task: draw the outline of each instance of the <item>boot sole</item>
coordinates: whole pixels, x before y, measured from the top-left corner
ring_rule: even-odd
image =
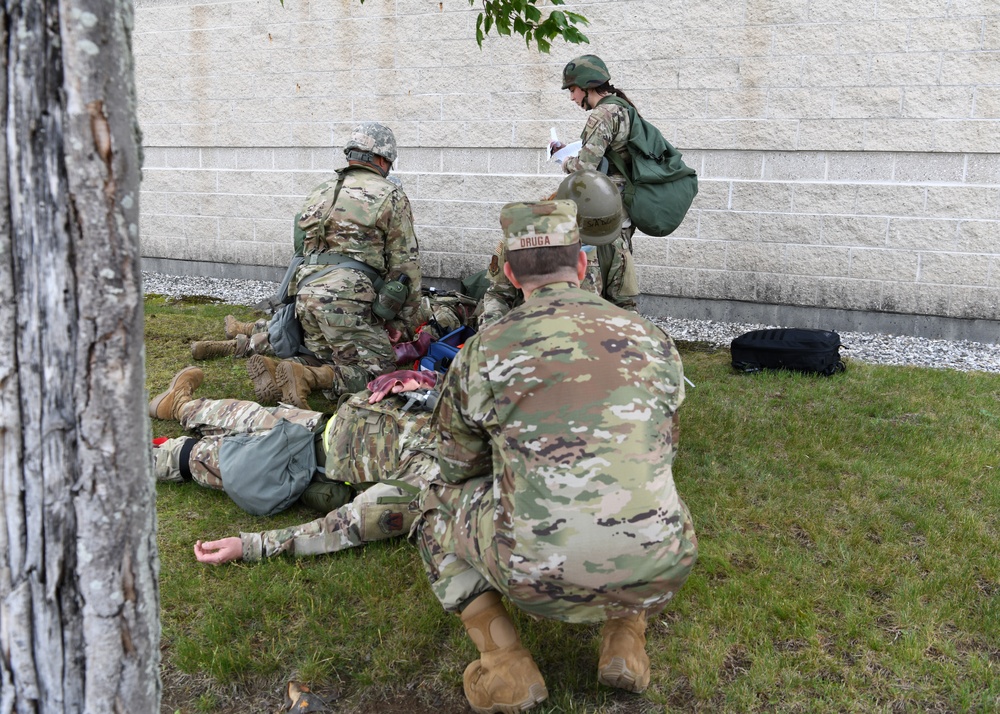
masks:
[[[607,686],[637,693],[644,691],[648,685],[638,683],[639,675],[627,667],[624,658],[616,656],[611,659],[610,663],[600,668],[598,675],[599,682]]]
[[[172,393],[175,388],[177,383],[182,376],[193,370],[202,371],[198,368],[193,366],[184,369],[177,373],[172,380],[167,390],[156,396],[149,404],[149,416],[153,418],[165,419],[169,419],[171,416],[163,417],[158,417],[156,413],[161,403]]]
[[[309,405],[302,402],[299,397],[296,387],[296,382],[292,369],[292,363],[282,362],[276,368],[274,378],[277,386],[281,391],[281,401],[301,409],[310,409]]]
[[[542,684],[537,683],[530,686],[528,692],[528,696],[519,703],[509,704],[494,703],[490,708],[476,707],[470,703],[470,708],[478,714],[517,714],[521,712],[529,710],[546,700],[548,696],[547,688]]]
[[[249,358],[247,362],[247,372],[253,383],[256,396],[261,403],[276,403],[281,399],[282,393],[270,371],[267,367],[263,357],[255,355]]]

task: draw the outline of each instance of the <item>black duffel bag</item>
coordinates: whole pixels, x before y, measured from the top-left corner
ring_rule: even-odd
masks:
[[[833,331],[798,328],[776,328],[756,330],[745,333],[732,340],[730,348],[733,368],[739,371],[750,373],[768,369],[784,369],[829,376],[845,370],[845,366],[838,351],[842,345],[839,334]]]

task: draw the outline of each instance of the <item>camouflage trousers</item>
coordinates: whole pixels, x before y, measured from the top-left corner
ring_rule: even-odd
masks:
[[[393,349],[384,327],[373,315],[371,308],[375,295],[367,278],[356,270],[336,269],[327,274],[300,287],[296,297],[295,312],[302,326],[305,345],[321,362],[335,367],[334,387],[326,391],[326,396],[333,400],[343,394],[362,390],[368,382],[376,376],[396,369]]]
[[[358,546],[367,542],[403,535],[409,531],[419,512],[418,497],[428,481],[440,474],[435,457],[422,452],[415,452],[402,462],[392,480],[375,483],[358,492],[354,499],[320,518],[306,524],[255,534],[244,534],[244,560],[254,560],[284,552],[300,555],[332,552]],[[187,461],[192,479],[202,486],[223,491],[223,482],[219,466],[219,450],[225,436],[242,433],[259,433],[272,429],[282,418],[313,430],[327,416],[319,412],[288,407],[264,407],[254,402],[231,399],[195,399],[181,407],[180,424],[203,435],[192,447]],[[154,451],[154,470],[158,481],[183,482],[178,458],[189,437],[168,440]],[[327,478],[347,481],[352,474],[330,473]]]
[[[254,560],[283,553],[299,556],[329,553],[354,547],[370,542],[404,535],[409,532],[419,513],[419,496],[429,480],[438,476],[440,472],[435,458],[430,454],[418,452],[403,463],[393,479],[368,486],[350,502],[323,517],[305,524],[254,534],[241,534],[244,547],[244,560]]]
[[[188,456],[187,463],[192,479],[202,486],[219,490],[224,489],[219,467],[219,451],[223,439],[229,435],[245,433],[257,433],[270,430],[282,419],[299,424],[312,431],[325,417],[322,413],[285,406],[266,407],[250,401],[230,399],[217,399],[198,398],[190,401],[181,407],[179,421],[185,429],[196,431],[202,435],[191,448]],[[156,467],[158,480],[179,482],[183,480],[179,465],[180,452],[189,438],[170,439],[158,448],[155,454],[157,463],[162,459],[172,460]]]
[[[637,304],[635,299],[640,292],[631,247],[631,236],[635,229],[631,226],[622,227],[622,235],[610,244],[596,247],[601,276],[601,287],[598,293],[607,300],[623,309],[638,312]]]
[[[447,611],[457,612],[478,595],[493,590],[505,595],[517,608],[535,617],[581,623],[602,621],[610,617],[636,613],[641,610],[652,616],[662,611],[671,597],[685,582],[697,557],[697,540],[689,511],[684,503],[680,503],[682,512],[681,531],[678,541],[679,557],[667,567],[655,583],[661,597],[651,598],[641,607],[636,607],[635,598],[599,587],[585,600],[565,600],[551,593],[533,592],[531,588],[512,587],[518,577],[511,565],[517,556],[507,535],[513,527],[507,522],[502,533],[497,530],[497,519],[507,518],[498,507],[499,499],[492,477],[478,477],[454,486],[438,480],[427,485],[420,502],[421,514],[411,534],[416,541],[430,581],[432,591]],[[635,583],[646,589],[649,583]]]

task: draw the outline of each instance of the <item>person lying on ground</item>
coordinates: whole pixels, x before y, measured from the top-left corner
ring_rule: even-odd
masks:
[[[407,533],[416,515],[415,500],[429,479],[438,472],[429,426],[436,374],[427,372],[399,371],[374,379],[366,391],[351,395],[333,416],[283,405],[268,407],[245,400],[194,398],[194,393],[205,377],[201,369],[192,366],[177,372],[168,389],[150,402],[151,417],[175,420],[201,438],[183,437],[165,440],[154,449],[154,472],[158,481],[177,483],[192,480],[205,487],[226,491],[237,504],[252,513],[267,515],[281,511],[298,501],[327,515],[297,526],[196,543],[194,550],[198,561],[215,565],[239,559],[252,561],[285,552],[299,556],[334,552]]]

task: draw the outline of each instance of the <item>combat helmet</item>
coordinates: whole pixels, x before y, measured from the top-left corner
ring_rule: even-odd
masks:
[[[397,155],[397,147],[394,135],[390,128],[378,122],[362,122],[353,128],[350,137],[344,146],[344,152],[348,159],[366,161],[371,162],[372,155],[381,156],[391,163],[395,162]]]
[[[621,225],[625,216],[619,191],[613,181],[604,174],[594,170],[581,170],[570,174],[561,182],[555,195],[555,199],[566,199],[574,201],[577,206],[577,219],[582,243],[589,245],[605,245],[614,241],[620,234]]]
[[[583,55],[572,60],[564,67],[562,89],[567,89],[574,85],[586,90],[598,87],[610,81],[610,74],[604,62],[597,55]]]

